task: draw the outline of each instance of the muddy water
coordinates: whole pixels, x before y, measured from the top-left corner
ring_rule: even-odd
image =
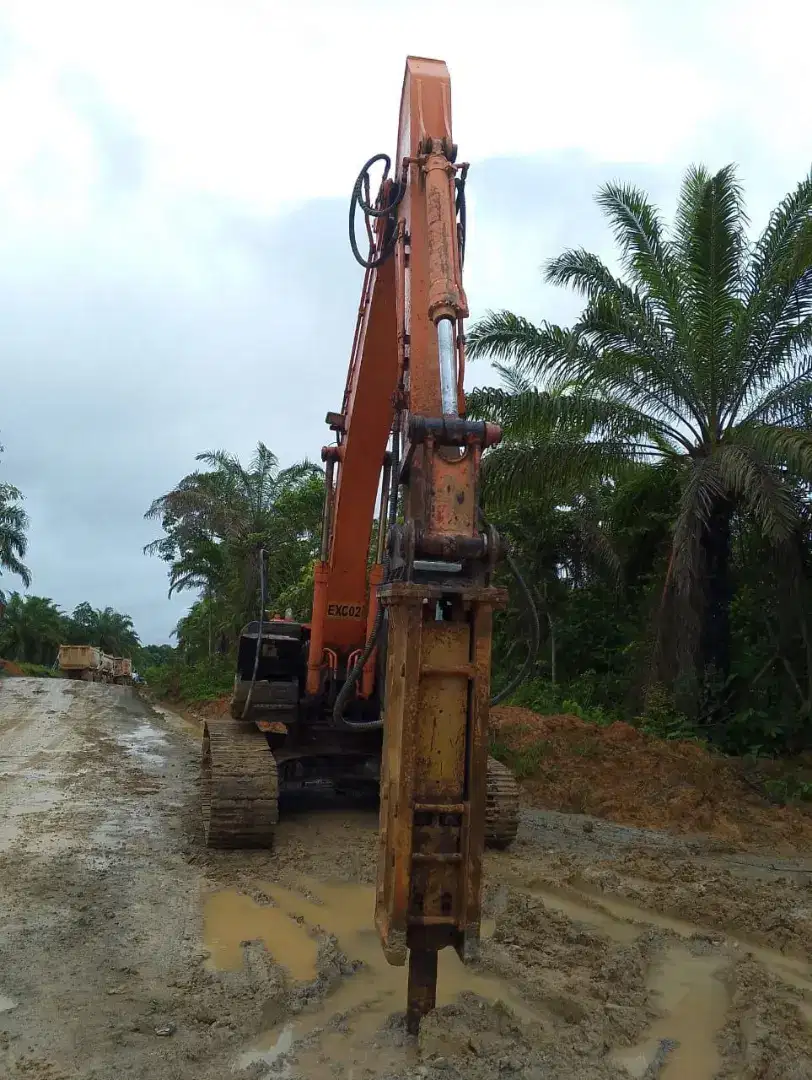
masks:
[[[655,1074],[671,1080],[713,1080],[722,1064],[715,1040],[725,1023],[730,996],[721,976],[731,959],[717,955],[698,955],[681,946],[671,946],[649,972],[647,982],[651,1003],[662,1015],[635,1046],[615,1050],[610,1057],[634,1078]],[[528,890],[548,907],[566,915],[571,921],[584,923],[618,943],[629,943],[651,926],[686,939],[709,936],[707,928],[634,905],[631,901],[583,890],[547,887]],[[715,936],[750,954],[787,985],[812,996],[812,971],[806,961],[720,933]],[[804,1016],[812,1019],[812,1006],[800,1005]]]
[[[721,1058],[716,1045],[716,1037],[724,1025],[729,1002],[727,989],[718,977],[727,962],[721,957],[695,956],[680,946],[668,950],[662,960],[649,975],[648,988],[652,994],[653,1003],[664,1015],[652,1024],[641,1042],[630,1048],[615,1051],[611,1058],[618,1064],[623,1064],[632,1077],[641,1078],[650,1075],[660,1056],[664,1057],[662,1076],[672,1080],[712,1080],[721,1065]]]
[[[204,938],[211,955],[208,962],[212,968],[235,970],[242,961],[241,941],[261,937],[272,957],[298,981],[309,981],[316,977],[317,939],[319,930],[335,936],[347,959],[359,965],[354,975],[345,977],[328,998],[300,1013],[295,1022],[267,1032],[237,1063],[242,1068],[259,1061],[269,1065],[294,1048],[300,1068],[306,1062],[314,1078],[331,1073],[321,1071],[326,1059],[343,1064],[349,1074],[355,1065],[368,1064],[369,1042],[392,1014],[405,1008],[407,970],[386,964],[373,923],[374,886],[301,881],[301,892],[267,884],[262,887],[274,906],[258,905],[248,897],[228,890],[210,895],[204,911]],[[472,971],[464,966],[452,949],[443,949],[439,955],[437,1005],[454,1002],[462,991],[470,991],[486,999],[505,1002],[518,1017],[530,1022],[539,1019],[535,1012],[502,980]],[[340,1031],[319,1031],[338,1019],[347,1018]],[[493,932],[493,924],[483,923],[483,937]],[[303,1049],[299,1045],[317,1032],[321,1033]],[[381,1066],[381,1053],[375,1051],[375,1064]]]
[[[204,940],[211,954],[206,965],[210,970],[236,971],[242,967],[243,957],[241,942],[248,940],[261,940],[274,960],[288,970],[293,980],[307,982],[316,978],[317,940],[306,929],[295,922],[280,907],[258,904],[246,895],[229,891],[211,894],[206,903],[204,913]]]
[[[629,900],[581,889],[532,888],[532,894],[539,897],[548,905],[562,912],[575,921],[587,922],[614,940],[623,941],[634,940],[646,927],[654,927],[687,939],[697,936],[708,938],[709,929],[682,919],[639,907]],[[731,943],[744,953],[749,953],[783,982],[812,996],[812,969],[807,961],[754,943],[743,938],[721,931],[712,931],[712,936]]]
[[[286,1054],[296,1058],[296,1074],[323,1080],[340,1066],[347,1077],[360,1067],[373,1068],[376,1074],[418,1059],[415,1045],[393,1046],[390,1038],[379,1045],[378,1035],[392,1014],[404,1009],[407,970],[386,965],[373,924],[374,887],[342,883],[329,884],[301,878],[296,889],[263,885],[271,904],[257,904],[249,897],[229,890],[210,895],[205,907],[204,932],[212,969],[238,970],[242,964],[242,941],[261,939],[274,959],[287,970],[292,982],[307,983],[316,978],[319,935],[334,934],[345,957],[359,965],[355,974],[345,976],[325,1000],[307,1005],[293,1020],[266,1032],[234,1062],[239,1069],[258,1062],[274,1068],[274,1075],[293,1075]],[[722,1065],[717,1043],[730,1003],[724,974],[734,957],[748,952],[788,986],[802,991],[812,1004],[812,972],[806,962],[714,931],[720,947],[708,952],[690,940],[709,938],[708,928],[635,906],[631,901],[578,888],[563,888],[537,882],[523,890],[541,899],[546,906],[620,944],[629,944],[651,927],[667,932],[672,939],[647,972],[646,986],[652,1010],[659,1014],[635,1045],[615,1048],[609,1059],[633,1078],[661,1075],[665,1080],[712,1080]],[[451,1003],[465,990],[489,1000],[505,1002],[523,1022],[539,1021],[539,1014],[503,980],[464,967],[452,950],[446,949],[439,956],[438,1005]],[[803,1004],[803,1015],[812,1018],[812,1005]],[[492,933],[493,926],[483,926],[483,937]]]
[[[124,748],[126,753],[146,763],[157,765],[165,764],[165,757],[161,751],[166,745],[166,738],[162,732],[147,722],[141,722],[134,730],[117,736],[117,742]]]

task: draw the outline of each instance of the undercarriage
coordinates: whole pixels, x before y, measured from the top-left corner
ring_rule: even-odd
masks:
[[[306,667],[307,632],[301,624],[277,619],[246,625],[241,636],[236,678],[227,716],[205,722],[203,733],[202,778],[202,810],[206,844],[216,848],[271,847],[279,814],[279,802],[289,796],[322,793],[353,798],[377,796],[380,780],[383,727],[374,721],[380,710],[379,702],[359,702],[354,721],[348,718],[341,727],[335,724],[332,708],[337,691],[337,680],[326,679],[319,698],[309,697],[302,692]],[[514,840],[518,825],[518,788],[507,768],[490,758],[487,773],[486,842],[490,847],[505,848]],[[261,645],[257,657],[257,640],[261,633]]]
[[[206,845],[215,848],[271,848],[279,815],[279,801],[288,795],[304,795],[322,792],[353,798],[377,796],[380,774],[380,736],[377,749],[343,748],[327,737],[297,749],[280,744],[274,751],[275,733],[261,730],[255,722],[225,717],[204,722],[202,768],[202,809]],[[509,771],[493,758],[489,758],[487,775],[486,846],[498,849],[509,847],[516,835],[519,817],[518,786]]]

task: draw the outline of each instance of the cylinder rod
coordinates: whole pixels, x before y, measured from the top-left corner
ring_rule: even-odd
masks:
[[[332,526],[332,505],[334,485],[334,461],[329,457],[326,463],[325,492],[323,511],[320,553],[320,560],[325,563],[329,557],[330,537]]]
[[[383,559],[388,528],[388,515],[390,499],[390,487],[392,467],[391,460],[387,459],[384,464],[380,498],[378,525],[378,532],[376,552],[376,563],[382,563]]]
[[[437,330],[442,412],[444,416],[458,417],[456,354],[454,328],[454,324],[449,318],[443,317],[437,321]]]
[[[409,953],[406,1024],[408,1033],[412,1035],[418,1035],[421,1018],[434,1009],[436,1002],[436,990],[438,963],[438,955],[436,950],[418,949],[411,949]]]

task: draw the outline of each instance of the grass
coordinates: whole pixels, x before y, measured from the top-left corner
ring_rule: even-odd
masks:
[[[508,767],[515,777],[519,780],[529,778],[537,773],[542,762],[551,750],[551,744],[547,741],[541,740],[519,749],[513,748],[497,736],[491,739],[490,752],[493,757]]]
[[[57,678],[61,675],[52,668],[44,665],[19,661],[18,665],[24,676],[33,677]]]
[[[214,700],[230,692],[233,686],[234,676],[234,663],[230,658],[216,657],[210,661],[206,659],[192,664],[179,663],[149,667],[142,674],[149,688],[160,698],[191,703],[202,703]]]

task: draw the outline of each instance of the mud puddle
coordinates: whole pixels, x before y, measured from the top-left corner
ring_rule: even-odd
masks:
[[[142,722],[130,733],[117,735],[117,742],[124,748],[128,755],[133,756],[145,763],[156,765],[163,765],[167,759],[159,750],[166,746],[166,737],[161,731],[146,722]]]
[[[336,939],[342,957],[341,978],[325,999],[305,1004],[293,1021],[271,1027],[234,1062],[239,1070],[259,1062],[274,1068],[274,1075],[291,1075],[283,1058],[295,1055],[298,1072],[316,1079],[336,1075],[331,1066],[341,1065],[349,1077],[355,1068],[374,1066],[378,1070],[386,1057],[393,1066],[415,1058],[417,1049],[398,1034],[388,1047],[374,1044],[377,1033],[392,1026],[392,1018],[403,1011],[406,998],[407,969],[387,965],[373,924],[375,886],[301,880],[299,891],[266,884],[260,887],[273,906],[258,904],[249,897],[229,890],[210,895],[204,908],[204,939],[210,954],[208,964],[212,970],[238,970],[242,962],[241,942],[261,938],[272,957],[299,983],[315,982],[319,975],[319,939],[329,934]],[[453,1003],[466,991],[492,1002],[502,1001],[521,1021],[536,1022],[540,1016],[503,980],[465,967],[451,948],[439,954],[437,1006]],[[493,933],[493,923],[483,922],[483,938]]]
[[[669,1080],[712,1080],[723,1063],[716,1043],[726,1021],[731,1000],[722,975],[738,955],[750,954],[783,983],[802,992],[809,1002],[798,1005],[807,1021],[812,1019],[812,968],[804,960],[674,917],[640,907],[629,901],[600,893],[551,887],[540,888],[534,881],[526,891],[575,923],[582,923],[620,944],[629,944],[652,927],[685,940],[686,945],[671,945],[648,971],[646,986],[651,1004],[662,1015],[647,1030],[641,1040],[633,1046],[613,1050],[611,1060],[637,1079],[661,1074]],[[691,942],[702,943],[696,953],[689,948]]]
[[[715,931],[691,922],[638,906],[630,901],[589,891],[532,887],[527,891],[543,900],[545,904],[565,914],[574,921],[586,922],[612,939],[621,942],[632,941],[649,926],[686,939],[699,938],[729,943],[736,949],[750,954],[783,982],[810,995],[812,1002],[812,967],[803,959],[782,953],[721,930]]]
[[[632,1078],[643,1078],[658,1074],[654,1070],[662,1063],[664,1076],[671,1080],[713,1080],[722,1062],[716,1043],[717,1036],[724,1026],[729,1004],[728,991],[719,976],[726,965],[725,958],[694,955],[684,948],[670,948],[648,976],[647,985],[656,1008],[663,1013],[663,1017],[652,1024],[641,1041],[632,1047],[614,1051],[611,1056],[614,1063],[624,1066]]]

